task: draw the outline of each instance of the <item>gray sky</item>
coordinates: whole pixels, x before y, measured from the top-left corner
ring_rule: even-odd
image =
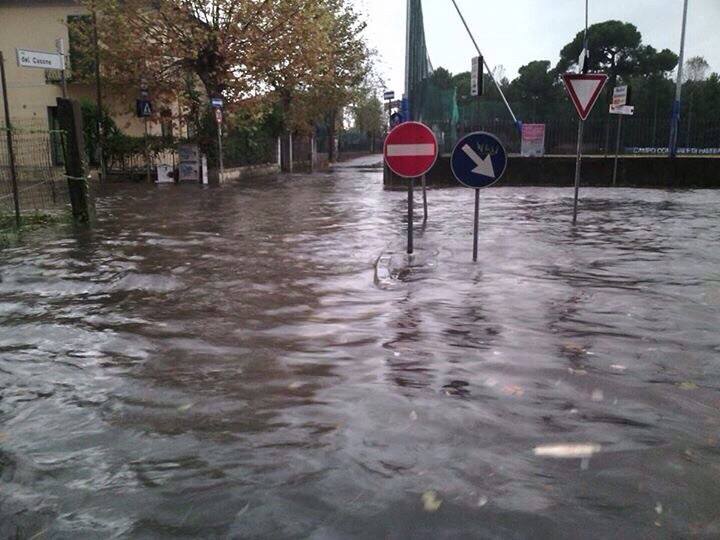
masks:
[[[519,67],[533,60],[550,60],[553,65],[557,62],[560,50],[584,25],[584,0],[457,0],[490,66],[503,65],[509,79],[515,78]],[[590,0],[590,24],[610,19],[616,19],[636,24],[643,37],[643,42],[659,49],[668,48],[677,53],[679,49],[683,0]],[[370,44],[380,52],[380,70],[389,87],[400,94],[403,86],[405,23],[405,0],[354,0],[367,15],[369,24],[367,35]],[[450,0],[422,0],[429,53],[434,66],[444,66],[454,73],[469,70],[474,50]],[[686,58],[696,55],[703,55],[710,64],[711,71],[720,71],[720,0],[689,0]]]

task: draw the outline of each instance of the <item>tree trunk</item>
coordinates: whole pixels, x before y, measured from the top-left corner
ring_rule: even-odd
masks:
[[[335,147],[337,114],[337,110],[331,110],[328,116],[328,163],[334,163],[338,157],[335,154]]]

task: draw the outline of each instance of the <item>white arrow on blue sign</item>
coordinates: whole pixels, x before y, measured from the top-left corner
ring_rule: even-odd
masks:
[[[507,154],[502,144],[494,135],[484,132],[475,132],[465,136],[456,145],[451,158],[451,169],[456,179],[465,186],[476,189],[488,187],[496,183],[503,175],[507,166]]]

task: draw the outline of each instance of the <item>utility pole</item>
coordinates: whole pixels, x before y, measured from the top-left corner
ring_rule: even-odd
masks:
[[[92,16],[95,75],[96,97],[97,116],[96,127],[96,132],[98,144],[100,171],[101,178],[105,180],[107,173],[105,160],[104,141],[104,130],[100,68],[100,60],[97,25],[97,15],[94,1],[92,7]]]
[[[679,56],[675,99],[673,103],[670,129],[669,152],[669,157],[675,158],[677,153],[677,145],[679,130],[679,126],[681,107],[682,81],[687,21],[688,0],[684,0],[680,50]]]
[[[17,181],[17,172],[16,168],[12,134],[12,127],[9,109],[9,105],[7,87],[4,65],[4,60],[2,52],[0,50],[0,83],[2,87],[5,122],[11,179],[13,195],[15,215],[16,227],[20,228],[20,216],[19,197]]]
[[[64,99],[67,98],[67,87],[66,66],[65,47],[64,42],[63,37],[56,39],[56,50],[62,57],[61,81],[62,89],[62,96]]]
[[[577,225],[578,204],[581,168],[584,128],[584,120],[580,117],[578,127],[576,161],[576,166],[574,182],[574,192],[573,215],[572,224]],[[583,44],[583,64],[581,72],[587,72],[589,52],[588,34],[589,20],[589,0],[585,1],[585,24]]]

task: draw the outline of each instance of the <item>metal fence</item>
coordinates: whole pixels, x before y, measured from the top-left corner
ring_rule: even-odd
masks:
[[[623,117],[620,135],[620,154],[668,154],[669,124],[664,118],[642,117]],[[451,152],[458,138],[473,131],[486,131],[496,134],[503,142],[510,153],[519,153],[521,148],[520,134],[512,121],[508,119],[493,119],[468,123],[461,123],[455,126],[439,125],[433,127],[438,135],[441,150],[446,153]],[[720,155],[720,123],[687,118],[681,123],[679,138],[679,154],[702,155]],[[585,153],[599,155],[611,155],[615,154],[619,124],[617,116],[608,116],[600,118],[587,120],[584,129],[583,145]],[[550,155],[569,155],[575,153],[577,140],[578,120],[574,118],[562,118],[560,119],[538,120],[532,123],[545,124],[545,154]]]
[[[11,134],[13,146],[18,197],[18,204],[22,214],[63,210],[69,203],[69,194],[63,164],[64,134],[59,131],[13,130]],[[0,126],[0,215],[5,216],[13,214],[15,206],[7,131],[4,126]]]

